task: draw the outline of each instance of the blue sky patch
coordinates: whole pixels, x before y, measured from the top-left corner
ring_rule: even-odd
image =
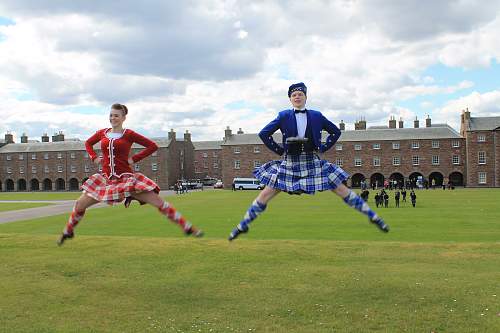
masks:
[[[12,20],[6,17],[4,17],[0,16],[0,26],[15,25],[15,22]]]

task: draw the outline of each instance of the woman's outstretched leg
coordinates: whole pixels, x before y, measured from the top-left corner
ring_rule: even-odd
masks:
[[[74,237],[74,229],[83,217],[87,208],[99,202],[86,194],[82,194],[78,200],[75,203],[73,210],[69,218],[65,228],[57,243],[60,247],[66,239],[70,239]]]
[[[362,198],[353,191],[346,187],[346,186],[342,184],[332,191],[343,199],[345,203],[353,208],[366,215],[372,223],[376,224],[379,229],[384,232],[389,232],[389,227],[369,206]]]
[[[266,208],[269,201],[277,195],[280,191],[270,187],[266,186],[259,194],[255,200],[254,200],[244,216],[242,220],[232,231],[229,236],[228,240],[231,241],[238,237],[240,233],[244,233],[248,232],[249,224],[263,212]]]
[[[164,200],[156,193],[151,191],[152,192],[143,192],[134,194],[133,197],[138,200],[150,204],[158,209],[160,213],[164,215],[173,222],[177,224],[182,228],[183,232],[187,235],[192,235],[195,237],[203,237],[203,232],[199,229],[194,226],[189,222],[168,202]]]

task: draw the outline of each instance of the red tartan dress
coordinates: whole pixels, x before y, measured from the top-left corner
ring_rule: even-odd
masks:
[[[100,142],[102,154],[102,173],[95,174],[82,184],[82,191],[87,195],[99,201],[103,201],[112,205],[123,201],[125,198],[130,197],[135,193],[153,191],[159,194],[160,188],[156,183],[141,173],[134,173],[128,163],[131,147],[135,143],[145,147],[142,151],[132,156],[134,163],[138,162],[151,154],[158,149],[156,143],[137,133],[129,129],[124,129],[122,135],[116,139],[106,135],[111,132],[111,128],[99,130],[85,142],[85,146],[91,160],[94,161],[98,156],[92,147],[97,143]]]

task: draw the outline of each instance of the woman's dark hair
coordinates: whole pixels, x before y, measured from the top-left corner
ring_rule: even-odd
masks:
[[[123,115],[127,115],[128,113],[128,109],[125,105],[117,103],[116,103],[111,106],[111,109],[120,110],[123,112]]]

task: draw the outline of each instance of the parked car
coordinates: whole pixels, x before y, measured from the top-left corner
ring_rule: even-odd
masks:
[[[214,189],[221,189],[223,188],[223,184],[222,181],[218,180],[220,181],[217,181],[214,185]]]

